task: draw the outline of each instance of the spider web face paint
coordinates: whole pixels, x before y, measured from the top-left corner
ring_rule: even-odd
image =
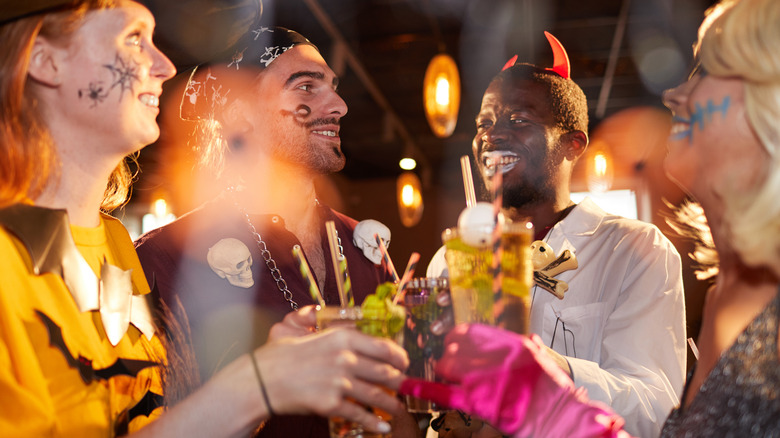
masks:
[[[120,91],[119,100],[121,100],[125,91],[129,91],[131,95],[134,90],[134,83],[140,81],[138,75],[138,65],[133,59],[124,59],[117,53],[113,64],[104,64],[104,67],[108,69],[113,75],[113,81],[109,91],[119,86]]]

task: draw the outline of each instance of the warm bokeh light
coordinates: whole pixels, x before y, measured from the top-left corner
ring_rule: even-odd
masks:
[[[602,151],[594,156],[594,171],[597,176],[602,176],[606,175],[607,171],[607,158]]]
[[[415,192],[414,187],[410,184],[405,184],[401,190],[401,202],[404,207],[410,207],[413,205],[415,198]]]
[[[399,161],[399,167],[404,170],[412,170],[416,168],[417,164],[416,160],[415,159],[406,157],[408,158],[404,158]]]
[[[610,152],[609,147],[606,142],[595,140],[590,146],[586,158],[586,170],[587,186],[589,191],[595,193],[603,193],[609,190],[613,184],[614,170],[613,159]]]
[[[164,217],[167,213],[167,203],[165,199],[161,198],[155,200],[153,204],[153,209],[154,215],[160,218]]]
[[[460,102],[460,82],[458,69],[454,61],[449,55],[439,54],[434,57],[429,64],[426,71],[423,88],[423,98],[425,113],[432,131],[437,137],[444,138],[451,135],[456,126]]]
[[[449,82],[447,78],[443,73],[437,77],[436,82],[436,86],[435,99],[437,104],[441,107],[445,107],[449,104],[450,100],[449,95],[450,86]],[[446,110],[446,108],[441,108],[442,111]]]
[[[423,203],[421,189],[421,182],[415,173],[407,171],[403,173],[398,177],[397,184],[397,198],[400,218],[403,225],[407,227],[411,227],[419,223],[423,212]]]
[[[176,219],[176,216],[169,210],[168,203],[164,197],[160,196],[151,203],[150,209],[150,213],[144,214],[141,218],[141,228],[140,232],[144,233],[167,224]]]

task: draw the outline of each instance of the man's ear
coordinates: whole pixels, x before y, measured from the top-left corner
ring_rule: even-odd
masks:
[[[247,136],[255,130],[246,117],[247,111],[251,111],[247,102],[239,98],[229,103],[222,113],[223,125],[223,131],[226,139],[231,150],[238,153],[243,147],[247,140]]]
[[[37,37],[32,50],[28,71],[28,75],[36,81],[44,85],[53,87],[61,85],[60,70],[60,62],[63,50],[55,47],[42,37]]]
[[[237,98],[226,105],[226,106],[222,111],[222,119],[227,126],[233,126],[246,123],[246,111],[250,110],[246,102],[242,98]]]
[[[563,134],[561,138],[562,142],[566,145],[565,152],[565,157],[571,161],[575,161],[584,154],[585,151],[589,142],[588,136],[584,131],[576,130]]]

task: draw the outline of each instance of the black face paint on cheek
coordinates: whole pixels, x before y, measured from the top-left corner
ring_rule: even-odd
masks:
[[[132,95],[134,83],[139,81],[138,74],[138,64],[131,59],[124,59],[117,53],[113,64],[104,64],[104,66],[112,73],[113,79],[109,92],[119,85],[120,91],[119,100],[121,100],[125,91],[129,91]]]
[[[90,82],[88,88],[78,89],[78,95],[79,99],[86,97],[92,101],[90,108],[96,107],[98,103],[102,103],[108,96],[108,92],[104,88],[103,81],[98,81],[96,82]]]
[[[307,105],[301,104],[296,108],[295,113],[297,117],[306,118],[311,114],[311,109]]]
[[[308,127],[309,123],[306,122],[306,119],[311,115],[311,108],[301,103],[294,111],[282,110],[281,111],[283,115],[292,117],[296,123],[302,126]]]

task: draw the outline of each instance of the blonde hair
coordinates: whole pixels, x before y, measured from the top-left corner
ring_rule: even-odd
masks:
[[[711,75],[739,77],[744,83],[746,112],[748,121],[759,140],[769,155],[766,172],[766,178],[751,194],[733,193],[723,193],[726,210],[723,221],[734,249],[738,251],[744,262],[753,265],[767,265],[780,271],[780,184],[780,93],[780,0],[725,0],[713,7],[700,29],[698,50],[703,68]]]
[[[193,140],[195,145],[193,149],[198,153],[198,165],[203,169],[211,171],[215,179],[221,178],[225,164],[225,155],[228,149],[227,141],[224,137],[223,129],[223,125],[214,115],[209,118],[197,120]]]
[[[60,170],[51,136],[40,111],[37,97],[29,86],[28,70],[32,48],[39,35],[52,40],[67,40],[82,22],[88,11],[116,7],[117,0],[84,0],[56,10],[19,19],[0,26],[0,61],[0,207],[37,198],[48,185],[56,181]],[[126,202],[133,176],[126,161],[122,160],[113,172],[107,185],[101,208],[110,211]]]

